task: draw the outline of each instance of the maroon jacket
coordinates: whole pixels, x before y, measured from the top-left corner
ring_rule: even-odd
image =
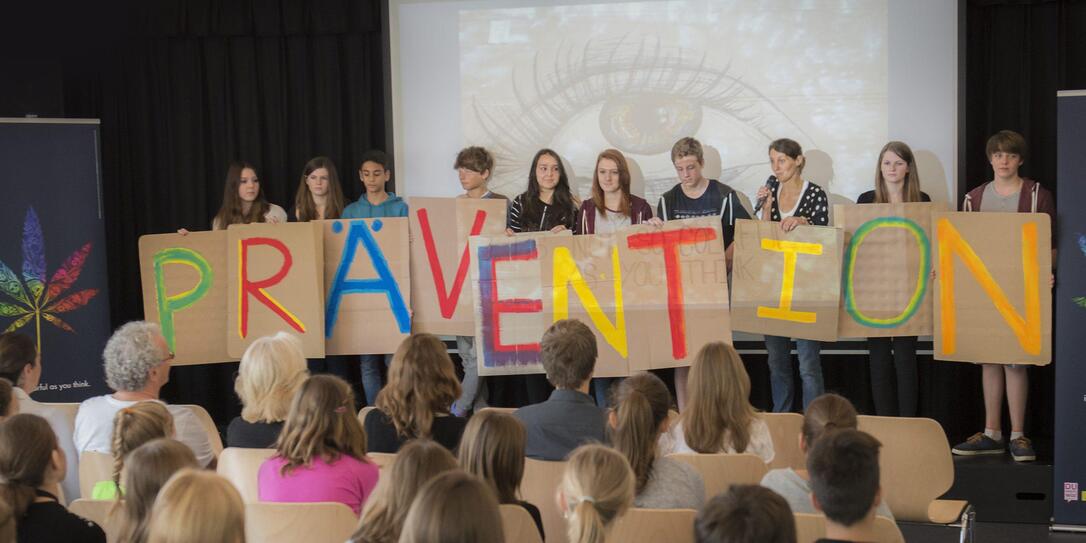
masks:
[[[1055,227],[1056,209],[1054,199],[1050,191],[1031,179],[1023,178],[1018,207],[1017,211],[1023,213],[1039,212],[1048,214],[1051,220],[1052,228],[1052,243],[1054,248],[1056,241],[1056,232]],[[985,187],[993,181],[989,181],[975,188],[966,194],[962,207],[962,211],[979,211]]]
[[[574,225],[574,234],[595,234],[596,207],[594,201],[590,198],[584,201],[578,211],[577,219]],[[638,224],[645,222],[653,217],[652,207],[644,199],[634,195],[630,195],[631,213],[631,224]]]

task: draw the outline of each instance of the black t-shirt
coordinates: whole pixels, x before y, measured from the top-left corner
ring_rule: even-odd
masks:
[[[875,190],[871,190],[863,193],[857,198],[857,204],[871,204],[875,202]],[[931,202],[930,196],[925,193],[922,190],[920,194],[921,198],[921,202]]]
[[[734,241],[734,225],[736,219],[749,219],[750,215],[738,199],[734,190],[726,184],[710,179],[707,187],[701,196],[695,199],[687,197],[683,191],[680,183],[662,195],[658,204],[657,215],[660,219],[667,221],[712,216],[720,216],[725,249]]]
[[[48,493],[38,490],[38,496],[50,498],[51,501],[30,504],[25,515],[17,520],[17,543],[107,543],[104,531],[95,523],[71,513],[56,501],[55,497]]]
[[[390,453],[396,453],[404,443],[412,438],[402,438],[397,434],[395,426],[389,417],[379,409],[374,409],[367,414],[363,424],[367,437],[367,450],[371,452]],[[451,451],[455,451],[459,443],[466,424],[466,419],[453,416],[435,416],[432,422],[430,439],[442,445]]]
[[[282,421],[273,423],[263,422],[251,423],[239,417],[234,418],[229,425],[227,431],[227,446],[239,448],[273,448],[284,424]]]

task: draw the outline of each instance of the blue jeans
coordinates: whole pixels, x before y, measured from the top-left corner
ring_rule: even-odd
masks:
[[[486,398],[487,394],[485,383],[478,375],[475,344],[473,336],[456,336],[457,349],[461,360],[464,376],[461,384],[462,390],[461,396],[454,404],[455,411],[460,414],[467,414],[487,406]]]
[[[362,355],[360,365],[362,385],[367,405],[375,405],[377,395],[383,386],[382,373],[382,367],[387,368],[390,364],[392,355],[374,354]]]
[[[604,408],[608,408],[608,394],[611,388],[622,379],[619,377],[597,377],[592,379],[592,386],[594,390],[594,396],[599,407]]]
[[[791,348],[791,338],[765,335],[765,343],[768,355],[767,359],[769,368],[774,412],[789,412],[794,402],[795,386],[792,367]],[[820,342],[816,340],[797,339],[796,341],[803,392],[803,409],[815,398],[824,393],[824,385],[820,359]]]

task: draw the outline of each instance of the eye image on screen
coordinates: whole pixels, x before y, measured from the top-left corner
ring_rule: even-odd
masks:
[[[706,173],[751,196],[770,174],[766,147],[775,138],[790,137],[802,144],[809,160],[820,156],[820,167],[805,178],[849,199],[871,187],[876,155],[887,136],[887,0],[844,2],[785,0],[746,2],[703,0],[699,1],[578,3],[574,5],[463,10],[459,11],[460,101],[464,141],[492,149],[496,160],[490,188],[512,196],[524,190],[532,156],[543,147],[555,149],[567,162],[575,195],[588,196],[597,153],[609,147],[622,151],[632,163],[635,190],[652,202],[678,181],[669,154],[679,137],[694,136],[707,146]]]

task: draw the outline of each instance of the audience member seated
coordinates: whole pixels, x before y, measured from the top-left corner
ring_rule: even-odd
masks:
[[[235,384],[235,390],[243,406],[241,414],[230,422],[227,431],[227,443],[228,447],[251,448],[273,448],[290,408],[291,399],[308,375],[306,361],[299,340],[294,336],[280,331],[273,336],[256,339],[247,349],[241,359]]]
[[[444,472],[457,469],[456,460],[445,446],[426,439],[416,439],[408,442],[400,449],[391,465],[382,476],[377,490],[365,506],[357,531],[351,536],[350,543],[397,543],[409,509],[420,489],[435,476]]]
[[[826,543],[847,541],[856,542],[875,541],[875,522],[876,510],[881,501],[880,474],[878,456],[881,444],[873,437],[856,429],[833,430],[814,443],[807,460],[812,492],[811,499],[816,510],[826,515],[826,538],[818,540]]]
[[[635,475],[636,487],[635,507],[663,509],[699,509],[705,501],[705,486],[700,474],[691,465],[658,455],[657,444],[668,423],[668,411],[671,404],[671,398],[667,387],[659,377],[647,372],[640,372],[621,381],[614,394],[613,401],[614,406],[609,415],[611,445],[624,455]]]
[[[797,539],[795,519],[786,499],[768,489],[757,485],[732,485],[729,490],[712,498],[699,512],[695,520],[695,543],[795,543]]]
[[[18,414],[0,424],[0,500],[11,507],[15,521],[18,543],[106,543],[106,538],[102,529],[94,523],[68,512],[53,493],[66,472],[66,460],[53,431],[46,419],[30,414]]]
[[[459,463],[465,471],[482,479],[493,489],[500,503],[521,505],[531,515],[540,533],[541,539],[545,539],[541,513],[536,505],[517,499],[525,465],[525,431],[518,419],[507,413],[484,410],[473,415],[468,422],[459,449]]]
[[[558,503],[567,522],[567,535],[569,543],[604,543],[614,520],[623,514],[633,503],[635,491],[635,477],[626,458],[613,449],[600,444],[589,444],[577,448],[571,453],[558,489]]]
[[[857,429],[857,412],[849,400],[837,394],[827,393],[815,399],[807,407],[801,432],[798,437],[800,450],[806,454],[815,442],[829,431],[836,429]],[[761,484],[785,498],[794,513],[816,513],[810,499],[811,487],[807,470],[796,470],[790,467],[771,470],[762,479]],[[893,515],[885,503],[880,503],[877,515],[893,519]]]
[[[147,539],[149,522],[152,508],[159,491],[176,472],[188,468],[198,468],[197,460],[189,447],[173,439],[159,438],[143,444],[131,452],[126,459],[122,485],[124,489],[124,499],[118,502],[111,511],[111,522],[115,523],[119,536],[116,543],[144,543]]]
[[[4,501],[0,500],[0,542],[11,543],[16,542],[17,533],[16,530],[16,521],[11,507]]]
[[[176,473],[161,490],[153,506],[149,528],[148,543],[245,543],[244,504],[238,491],[229,481],[213,472],[185,469]]]
[[[126,323],[116,330],[107,343],[103,353],[106,383],[115,393],[87,399],[80,405],[75,424],[74,439],[77,452],[92,451],[110,454],[114,417],[118,411],[141,401],[159,401],[160,390],[168,381],[173,354],[169,350],[157,324],[141,321]],[[182,406],[167,405],[173,418],[177,439],[192,448],[201,466],[211,466],[215,458],[210,440],[203,425],[192,411]]]
[[[173,420],[168,410],[163,404],[151,401],[144,401],[120,410],[115,417],[113,430],[112,445],[113,465],[112,480],[97,482],[92,491],[92,500],[111,500],[119,498],[123,491],[121,484],[121,475],[127,455],[143,444],[158,438],[174,438]]]
[[[775,454],[771,435],[768,426],[749,402],[751,383],[739,354],[731,346],[721,341],[705,344],[698,352],[690,369],[687,380],[687,401],[681,416],[660,439],[661,454],[682,453],[750,453],[761,457],[766,464],[772,461]]]
[[[459,398],[461,391],[452,361],[443,342],[432,334],[412,334],[402,342],[394,355],[388,371],[388,383],[378,393],[375,409],[367,414],[364,424],[372,452],[396,453],[406,441],[417,438],[432,439],[454,452],[459,443],[467,420],[450,415],[450,406]]]
[[[597,356],[596,337],[585,324],[575,319],[563,319],[552,324],[544,334],[540,344],[542,362],[548,381],[556,388],[545,402],[520,408],[514,414],[524,424],[526,431],[526,454],[529,458],[551,461],[563,461],[571,451],[583,443],[604,442],[606,438],[606,411],[598,406],[588,392]]]
[[[354,398],[350,385],[340,378],[330,375],[316,375],[308,378],[295,395],[285,424],[276,444],[277,453],[262,464],[258,474],[258,493],[260,501],[275,502],[339,502],[349,506],[357,516],[378,482],[378,467],[366,458],[366,436],[354,412]]]
[[[33,400],[30,395],[37,390],[42,373],[41,359],[36,349],[35,341],[28,336],[17,333],[8,332],[0,334],[0,377],[7,379],[15,385],[13,393],[18,403],[18,413],[36,414],[47,420],[54,431],[67,459],[68,471],[62,484],[66,500],[71,501],[80,497],[78,466],[78,455],[72,438],[74,430],[71,417],[63,409]]]
[[[4,378],[0,378],[0,421],[19,413],[18,412],[19,405],[17,399],[14,395],[14,387],[11,381]]]
[[[493,493],[483,480],[459,470],[443,472],[425,484],[412,504],[405,520],[403,532],[398,543],[504,543],[503,526],[498,503]]]

